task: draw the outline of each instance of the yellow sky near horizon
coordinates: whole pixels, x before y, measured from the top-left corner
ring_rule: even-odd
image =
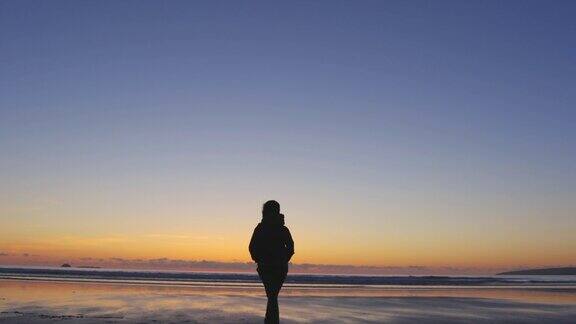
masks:
[[[353,227],[324,229],[319,233],[315,229],[303,228],[300,223],[295,222],[291,229],[296,242],[296,254],[292,262],[319,264],[369,266],[391,266],[462,267],[483,268],[527,266],[568,265],[573,263],[575,243],[566,240],[566,233],[558,232],[556,240],[536,241],[529,235],[519,235],[513,232],[492,232],[488,229],[454,235],[448,231],[428,232],[412,230],[401,231],[382,228],[377,234],[370,231],[356,232]],[[245,262],[250,260],[247,248],[252,227],[259,220],[255,218],[253,222],[242,224],[243,228],[232,225],[228,228],[212,234],[206,229],[200,230],[145,231],[133,229],[124,234],[117,230],[115,234],[86,230],[82,234],[55,228],[47,223],[24,229],[9,225],[0,228],[0,252],[16,255],[27,254],[29,259],[58,260],[90,258],[104,258],[147,259],[163,258],[186,260],[206,260],[226,262],[238,261]],[[27,258],[16,258],[22,263],[26,263]]]

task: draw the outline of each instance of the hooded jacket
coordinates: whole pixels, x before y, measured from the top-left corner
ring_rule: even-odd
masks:
[[[252,258],[256,263],[264,265],[286,265],[290,260],[294,252],[294,243],[289,230],[284,224],[284,215],[268,215],[264,216],[261,222],[255,228],[250,242],[249,249]]]

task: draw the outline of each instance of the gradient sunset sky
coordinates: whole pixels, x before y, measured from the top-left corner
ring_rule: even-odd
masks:
[[[249,262],[247,246],[264,200],[278,199],[297,244],[293,263],[390,267],[451,267],[488,272],[495,268],[576,265],[576,18],[576,1],[288,1],[1,1],[0,6],[0,264],[57,264],[64,261],[107,264],[108,260],[160,259],[194,261]]]

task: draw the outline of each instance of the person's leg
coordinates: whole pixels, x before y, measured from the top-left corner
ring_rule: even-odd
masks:
[[[259,267],[258,272],[263,283],[266,291],[267,299],[267,307],[265,321],[266,324],[275,324],[279,323],[279,318],[278,295],[283,283],[286,276],[286,271],[282,268],[284,267],[272,266],[266,267]]]
[[[278,299],[279,293],[281,289],[286,278],[288,269],[287,265],[285,266],[275,266],[271,272],[273,273],[271,283],[271,310],[270,315],[272,316],[270,323],[279,323],[279,306]]]
[[[278,307],[277,300],[278,290],[273,267],[261,266],[263,267],[258,267],[258,272],[261,279],[265,288],[266,293],[267,297],[267,305],[265,319],[265,324],[274,324],[279,322],[278,317]]]
[[[274,273],[273,291],[274,295],[273,314],[274,323],[279,323],[279,306],[278,299],[279,293],[282,287],[287,275],[287,266],[279,266],[275,268]]]
[[[282,274],[282,267],[275,266],[271,271],[270,289],[271,288],[269,300],[270,304],[270,312],[269,323],[274,324],[279,324],[279,313],[278,296],[284,280]]]

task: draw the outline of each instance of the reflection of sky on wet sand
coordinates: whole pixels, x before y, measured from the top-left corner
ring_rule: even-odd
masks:
[[[227,322],[232,323],[249,322],[261,322],[265,306],[263,291],[253,288],[159,286],[151,285],[56,282],[13,280],[0,280],[0,322],[23,322],[40,323],[61,320],[84,323],[101,322],[137,323],[170,322]],[[478,322],[506,321],[565,323],[576,316],[576,289],[533,289],[473,288],[431,289],[415,288],[316,289],[288,288],[282,292],[280,300],[282,317],[286,323],[310,322],[342,323],[369,322],[389,322],[398,323],[413,322],[438,323],[471,321]]]

